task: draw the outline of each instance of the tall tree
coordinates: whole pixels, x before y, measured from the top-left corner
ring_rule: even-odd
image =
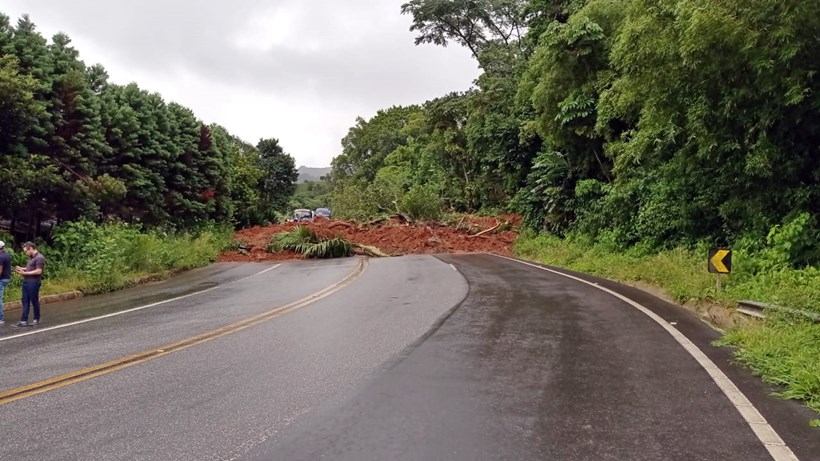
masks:
[[[34,100],[34,92],[37,86],[33,77],[19,74],[18,61],[13,55],[0,56],[0,182],[2,189],[0,196],[0,208],[5,216],[21,211],[32,195],[40,189],[40,184],[46,185],[56,180],[56,169],[47,165],[45,156],[30,155],[26,145],[27,137],[44,117],[45,113],[44,108]]]
[[[355,178],[370,181],[374,179],[378,169],[384,166],[385,158],[398,147],[408,143],[408,136],[403,130],[410,121],[413,115],[419,111],[419,106],[402,107],[398,105],[387,109],[378,111],[376,115],[368,120],[359,117],[356,121],[356,125],[349,130],[347,135],[342,140],[342,154],[334,158],[332,164],[333,169],[332,176],[336,179]]]
[[[261,158],[257,149],[253,146],[230,134],[224,127],[217,125],[211,125],[212,140],[223,154],[227,168],[226,180],[232,213],[232,220],[237,227],[246,227],[263,224],[269,218],[261,211],[261,186],[265,171],[260,167]]]
[[[261,139],[256,146],[260,156],[260,166],[265,173],[261,182],[261,199],[272,217],[274,216],[273,212],[287,212],[289,201],[295,191],[298,174],[293,157],[284,152],[277,138],[270,139]]]
[[[110,149],[105,140],[100,113],[100,102],[97,94],[92,91],[88,80],[84,63],[79,60],[79,54],[70,44],[70,39],[63,33],[54,36],[49,48],[52,65],[52,81],[51,96],[48,106],[53,132],[48,135],[46,152],[51,162],[55,164],[64,178],[62,186],[46,201],[54,207],[49,213],[65,220],[77,217],[78,210],[71,203],[89,199],[85,194],[89,189],[82,184],[92,180],[97,173],[97,166]]]
[[[167,191],[165,195],[168,209],[171,215],[175,216],[187,226],[194,222],[207,219],[208,215],[206,205],[202,199],[202,195],[209,187],[202,167],[203,159],[199,148],[201,140],[200,123],[196,118],[192,111],[175,103],[167,105],[168,126],[169,168],[165,171],[164,180]]]
[[[167,140],[169,129],[166,116],[162,112],[164,104],[158,95],[152,95],[142,90],[134,83],[124,87],[112,85],[109,89],[110,95],[106,102],[110,124],[107,128],[107,142],[112,148],[112,155],[101,165],[101,172],[121,180],[126,186],[128,192],[122,203],[122,208],[118,214],[128,221],[137,221],[151,225],[168,222],[170,216],[165,209],[165,197],[167,190],[164,176],[169,169],[170,147]]]
[[[38,123],[27,134],[26,145],[30,152],[37,153],[46,153],[49,137],[54,130],[48,110],[51,98],[53,67],[46,39],[36,31],[36,27],[26,14],[18,22],[14,30],[6,52],[15,55],[18,60],[20,74],[32,77],[35,83],[32,93],[35,103],[44,110],[39,111]]]
[[[523,49],[523,38],[526,31],[524,12],[528,2],[524,0],[411,0],[401,6],[402,14],[410,14],[414,18],[410,30],[418,32],[415,44],[432,43],[437,45],[446,46],[450,40],[468,48],[483,67],[481,54],[487,47],[494,43],[512,46],[520,50]]]
[[[230,159],[227,152],[223,150],[216,140],[210,127],[200,122],[200,132],[198,149],[200,154],[202,172],[204,179],[205,188],[199,192],[199,198],[207,204],[208,219],[218,222],[230,222],[235,207],[231,201],[230,188]]]

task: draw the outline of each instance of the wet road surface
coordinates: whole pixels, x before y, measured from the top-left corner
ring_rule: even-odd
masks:
[[[384,372],[365,383],[348,399],[339,399],[300,421],[285,440],[260,446],[248,459],[259,460],[706,460],[766,460],[773,459],[745,421],[704,370],[670,335],[644,314],[608,294],[585,285],[492,256],[474,255],[441,258],[459,268],[471,285],[469,296],[430,336]],[[769,415],[779,418],[777,427],[789,435],[806,459],[817,459],[820,436],[806,425],[810,414],[795,403],[775,402],[787,410]],[[662,313],[701,337],[716,338],[715,332],[673,307],[654,301]],[[764,394],[756,397],[772,400]]]
[[[209,266],[184,272],[173,277],[172,282],[164,281],[150,283],[129,289],[101,295],[85,297],[59,303],[58,305],[42,304],[44,327],[62,324],[121,311],[127,309],[176,298],[234,282],[270,268],[272,264],[251,263],[247,264],[233,264],[217,263]],[[13,323],[20,319],[20,310],[7,311],[7,323]],[[15,334],[19,334],[19,330],[0,327],[0,338]]]
[[[0,393],[177,341],[307,298],[305,306],[245,329],[149,361],[0,406],[0,459],[28,460],[69,459],[220,460],[235,459],[462,460],[505,459],[606,460],[760,460],[773,458],[708,374],[670,335],[643,313],[600,290],[519,263],[488,255],[420,256],[370,260],[363,273],[323,299],[311,300],[314,294],[351,276],[360,260],[302,261],[271,265],[222,264],[187,273],[168,282],[44,308],[45,327],[167,302],[103,319],[15,338],[16,329],[0,329]],[[729,351],[708,344],[719,335],[682,311],[636,290],[601,281],[656,310],[708,354],[755,404],[801,460],[811,460],[820,450],[818,431],[807,428],[812,413],[794,402],[784,402],[768,396],[769,389],[730,362]]]
[[[19,460],[107,459],[177,460],[234,459],[265,440],[273,440],[295,420],[335,396],[344,394],[427,332],[434,323],[466,295],[468,285],[451,267],[429,256],[369,261],[367,270],[340,291],[281,317],[170,355],[38,395],[0,405],[0,459]],[[346,277],[358,263],[357,257],[343,260],[288,262],[268,272],[210,292],[152,308],[71,327],[0,342],[1,390],[6,390],[124,356],[222,326],[305,297]]]

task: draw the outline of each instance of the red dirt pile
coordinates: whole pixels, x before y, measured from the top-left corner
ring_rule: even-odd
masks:
[[[298,225],[306,225],[323,238],[341,237],[355,244],[375,247],[389,255],[488,252],[510,255],[512,245],[517,235],[516,229],[520,226],[520,217],[516,215],[506,215],[498,218],[466,216],[453,226],[446,226],[437,222],[425,222],[409,224],[394,219],[372,224],[359,224],[337,220],[327,220],[319,218],[315,222],[299,223],[290,223],[244,229],[237,232],[234,237],[242,246],[244,251],[230,251],[222,254],[218,260],[233,262],[247,262],[301,259],[302,255],[287,251],[271,253],[265,249],[274,234],[290,231]]]

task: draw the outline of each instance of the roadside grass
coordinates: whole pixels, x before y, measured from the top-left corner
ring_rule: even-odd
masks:
[[[137,227],[120,224],[69,223],[55,233],[54,243],[49,246],[42,245],[39,249],[47,258],[45,274],[40,296],[78,290],[86,294],[98,294],[132,286],[147,277],[164,278],[177,271],[204,266],[214,261],[220,252],[232,244],[232,229],[226,227],[208,226],[195,233],[168,234],[157,232],[146,232]],[[5,302],[21,299],[21,278],[14,275],[4,295]],[[25,265],[26,257],[20,250],[13,254],[14,265]]]
[[[783,398],[804,400],[810,408],[820,412],[820,324],[796,323],[783,319],[779,321],[768,321],[764,323],[751,324],[741,329],[735,329],[726,334],[719,344],[737,346],[736,357],[767,382],[785,388],[777,394]]]
[[[791,269],[780,266],[762,271],[755,255],[738,251],[733,254],[733,274],[724,277],[721,292],[717,293],[714,275],[707,272],[707,248],[670,250],[658,252],[652,252],[640,247],[620,250],[604,243],[595,243],[585,240],[561,239],[551,235],[523,232],[514,244],[514,253],[522,258],[591,274],[622,282],[641,282],[663,289],[677,302],[708,302],[734,308],[739,300],[747,299],[816,312],[820,312],[820,272],[817,268]],[[783,391],[777,394],[784,398],[803,400],[813,410],[820,412],[820,325],[792,316],[776,315],[761,323],[748,322],[729,331],[718,344],[736,347],[736,358],[768,382],[783,387]]]

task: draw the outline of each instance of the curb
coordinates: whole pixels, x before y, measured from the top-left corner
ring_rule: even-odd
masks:
[[[73,291],[49,295],[40,297],[40,304],[46,304],[65,301],[83,297],[85,295],[80,291],[75,290]],[[18,300],[9,302],[3,304],[3,313],[19,310],[22,308],[22,302]]]

